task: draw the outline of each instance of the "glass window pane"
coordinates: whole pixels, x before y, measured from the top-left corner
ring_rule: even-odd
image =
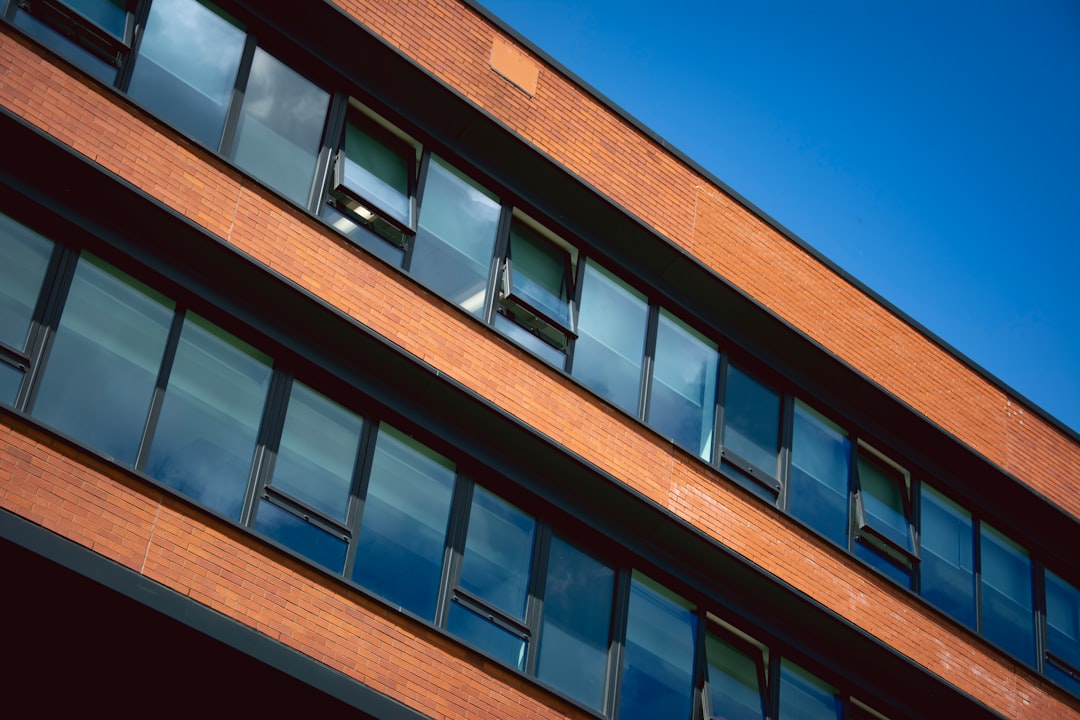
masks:
[[[423,196],[418,229],[409,272],[436,292],[475,315],[480,315],[484,308],[487,284],[501,208],[492,195],[433,155],[430,160]]]
[[[404,248],[389,242],[373,230],[361,223],[356,222],[355,216],[350,216],[337,209],[332,205],[327,204],[323,206],[323,216],[332,227],[356,244],[395,267],[401,267],[404,256]],[[399,232],[400,238],[404,238],[404,233]]]
[[[460,586],[500,610],[517,619],[523,619],[526,605],[535,531],[535,521],[512,505],[479,486],[474,489],[463,559]]]
[[[368,130],[366,121],[353,117],[345,125],[344,149],[345,153],[344,184],[361,198],[370,199],[379,211],[386,213],[406,225],[411,225],[410,170],[415,158],[415,151],[403,143],[397,143],[383,138],[381,132]]]
[[[859,497],[865,517],[865,523],[907,551],[913,549],[909,522],[906,512],[906,498],[907,490],[906,479],[903,473],[864,448],[859,449],[857,464],[860,493]]]
[[[974,541],[972,518],[969,512],[926,484],[921,485],[920,530],[921,549],[920,556],[920,593],[924,598],[950,616],[971,628],[976,629],[974,570]]]
[[[776,478],[780,440],[781,396],[742,371],[734,365],[729,363],[725,388],[723,442],[724,450],[732,452],[766,473],[772,478]]]
[[[334,573],[340,574],[344,568],[347,544],[340,536],[332,534],[317,526],[270,502],[261,502],[258,508],[254,524],[256,530]]]
[[[599,562],[556,536],[551,540],[547,577],[544,591],[543,618],[539,639],[538,678],[586,705],[600,711],[602,706],[610,629],[615,573],[611,567]]]
[[[981,523],[981,529],[982,635],[1029,664],[1035,664],[1035,648],[1031,565],[1027,551],[985,523]]]
[[[329,102],[329,94],[310,82],[259,48],[255,52],[243,100],[233,154],[236,164],[298,204],[306,205],[311,189]]]
[[[270,484],[331,518],[345,522],[350,490],[360,439],[362,418],[301,383],[293,381],[279,448]]]
[[[57,30],[53,26],[42,21],[20,6],[16,11],[13,20],[13,24],[31,37],[101,82],[112,85],[116,80],[117,68],[83,46],[74,42],[67,36]]]
[[[846,547],[848,520],[848,486],[850,455],[850,441],[843,430],[801,402],[796,402],[795,409],[791,475],[788,493],[788,508],[790,513],[817,530],[833,541]]]
[[[731,644],[710,633],[706,637],[707,679],[708,684],[709,718],[729,720],[764,720],[763,694],[759,682],[759,671],[760,656],[756,660]]]
[[[443,563],[444,549],[456,468],[450,461],[389,426],[380,425],[358,538],[358,550],[352,577],[354,581],[390,601],[427,620],[433,620]]]
[[[202,318],[190,313],[185,320],[146,467],[147,473],[192,498],[234,520],[239,519],[254,453],[257,435],[271,376],[270,359]]]
[[[125,464],[134,464],[137,454],[173,315],[173,303],[134,279],[91,256],[83,255],[79,260],[62,316],[47,362],[32,412],[37,419]]]
[[[524,669],[527,644],[523,638],[517,635],[464,607],[457,602],[453,602],[450,607],[447,623],[447,631],[507,664],[520,670]]]
[[[63,4],[73,9],[85,18],[106,31],[118,39],[123,40],[125,35],[127,20],[126,0],[61,0]]]
[[[689,718],[692,704],[694,654],[697,617],[686,601],[635,572],[631,588],[627,625],[619,713],[620,720],[668,718]]]
[[[567,282],[570,266],[570,256],[568,252],[544,238],[520,221],[516,220],[511,224],[510,239],[510,255],[512,271],[510,281],[510,292],[565,327],[570,327],[569,290]]]
[[[906,567],[902,567],[886,558],[886,553],[878,548],[869,541],[861,540],[853,544],[853,554],[885,575],[898,584],[911,589],[911,573]]]
[[[660,313],[648,414],[648,422],[660,432],[707,461],[711,459],[717,376],[719,358],[716,346],[702,335],[662,309]]]
[[[218,148],[246,37],[244,30],[216,7],[193,0],[153,0],[130,83],[129,96],[183,132],[213,150]]]
[[[565,369],[566,357],[565,352],[553,346],[521,325],[498,312],[495,317],[495,328],[526,349],[560,369]]]
[[[1047,650],[1075,669],[1080,671],[1080,590],[1051,571],[1047,569],[1046,576]]]
[[[634,290],[589,260],[586,265],[579,318],[579,337],[575,343],[572,374],[581,382],[625,411],[636,415],[640,391],[642,358],[644,349],[648,309],[643,295]]]
[[[842,716],[842,701],[831,687],[819,679],[788,660],[784,659],[781,665],[779,708],[779,720],[840,720]]]
[[[20,351],[24,350],[29,331],[33,313],[43,282],[54,243],[0,213],[0,256],[4,260],[0,265],[0,343]]]
[[[17,368],[0,360],[0,402],[9,405],[14,405],[25,373]]]

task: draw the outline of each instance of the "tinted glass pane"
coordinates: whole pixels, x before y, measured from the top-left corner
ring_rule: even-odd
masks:
[[[495,314],[495,328],[526,349],[550,363],[561,369],[565,368],[566,356],[564,352],[542,339],[514,321],[501,314]]]
[[[524,669],[526,649],[526,643],[523,638],[499,626],[455,602],[451,604],[447,622],[447,628],[449,632],[507,664],[520,670]]]
[[[370,199],[378,209],[405,224],[410,225],[410,191],[409,187],[410,167],[415,157],[413,149],[382,141],[357,122],[346,122],[344,143],[345,153],[345,183],[349,189],[363,198]]]
[[[920,531],[921,546],[920,561],[920,594],[939,609],[971,628],[976,628],[974,573],[974,547],[972,518],[970,513],[924,483],[921,487]]]
[[[612,568],[596,560],[557,537],[552,537],[544,597],[537,676],[573,698],[595,709],[602,707],[615,575]]]
[[[127,13],[124,0],[63,0],[63,4],[70,7],[99,27],[105,30],[118,39],[124,40],[127,17]]]
[[[474,315],[479,315],[484,307],[487,283],[501,207],[490,194],[432,155],[423,194],[419,225],[410,267],[412,274],[435,291]]]
[[[906,480],[902,473],[865,449],[860,449],[857,462],[861,504],[865,517],[865,523],[904,549],[912,549],[911,534],[905,508]]]
[[[284,491],[318,511],[341,522],[345,521],[353,472],[360,440],[362,418],[299,382],[293,382],[279,448],[271,482],[274,487]]]
[[[414,440],[383,424],[379,430],[359,533],[357,556],[352,579],[385,598],[426,619],[433,620],[443,562],[445,540],[456,469],[452,463]]]
[[[388,242],[384,238],[365,226],[355,221],[330,205],[323,205],[323,216],[328,223],[355,243],[395,267],[401,267],[405,253],[402,248]]]
[[[784,658],[781,667],[779,710],[779,720],[839,720],[842,716],[842,702],[833,689],[822,681]]]
[[[235,143],[234,158],[239,166],[295,202],[306,206],[311,188],[329,101],[328,94],[260,49],[256,49],[244,96]]]
[[[13,24],[24,32],[62,57],[100,81],[111,85],[115,80],[117,70],[115,66],[107,62],[47,24],[36,18],[28,12],[19,7],[14,15]]]
[[[586,266],[579,317],[579,336],[575,344],[572,374],[581,382],[622,409],[636,415],[641,383],[641,369],[647,321],[647,306],[643,296],[592,262],[588,262]]]
[[[896,564],[888,559],[883,551],[877,550],[869,541],[861,540],[853,544],[853,552],[855,556],[872,566],[895,582],[910,589],[911,585],[911,576],[909,570]]]
[[[212,149],[218,148],[245,41],[245,32],[217,9],[193,0],[153,0],[130,83],[129,96],[183,132]]]
[[[173,304],[139,282],[86,254],[80,258],[32,412],[41,421],[123,463],[131,464],[135,461],[173,314]]]
[[[14,405],[23,377],[24,372],[4,362],[0,361],[0,403]]]
[[[723,447],[773,477],[776,475],[780,440],[780,425],[781,399],[780,395],[729,363],[725,390],[724,409]]]
[[[791,477],[788,496],[788,511],[838,544],[846,546],[848,519],[848,484],[850,457],[850,442],[844,431],[802,403],[798,401],[795,406]]]
[[[339,573],[343,571],[347,545],[343,539],[269,502],[262,502],[258,508],[254,524],[256,530],[303,556],[335,573]]]
[[[636,573],[631,588],[619,712],[619,720],[669,718],[681,719],[690,717],[692,698],[694,651],[697,619],[687,602]]]
[[[570,260],[569,253],[547,240],[518,220],[511,225],[510,240],[510,251],[512,271],[511,292],[565,327],[570,327],[570,318],[567,279],[569,274]]]
[[[660,312],[648,415],[648,422],[660,432],[707,461],[711,458],[718,362],[717,346],[699,333],[664,311]]]
[[[460,583],[463,588],[510,615],[519,619],[524,618],[535,531],[535,520],[478,485],[474,491],[464,552]]]
[[[763,694],[759,685],[758,665],[760,658],[756,661],[744,652],[710,633],[706,638],[706,647],[709,712],[708,717],[727,720],[764,720]]]
[[[39,295],[53,247],[53,243],[6,216],[0,215],[0,257],[4,258],[0,265],[0,343],[18,350],[23,350],[29,331],[33,312]]]
[[[248,480],[260,421],[269,385],[271,373],[269,358],[198,316],[188,315],[184,324],[146,467],[147,473],[207,506],[238,521]]]
[[[1046,570],[1046,589],[1047,648],[1052,653],[1063,660],[1075,669],[1080,670],[1080,591],[1075,587],[1051,571]]]
[[[981,524],[982,635],[1029,664],[1035,663],[1034,621],[1032,607],[1032,585],[1030,560],[1026,551],[986,523]]]

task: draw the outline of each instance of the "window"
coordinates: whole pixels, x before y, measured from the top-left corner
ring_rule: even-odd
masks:
[[[1075,694],[1080,695],[1080,590],[1049,569],[1045,572],[1046,606],[1046,631],[1045,674]]]
[[[984,521],[980,526],[981,613],[980,629],[985,637],[1028,664],[1035,665],[1035,647],[1031,563],[1026,551]]]
[[[704,695],[706,702],[705,717],[717,720],[765,720],[765,678],[761,651],[725,634],[710,632],[705,636],[706,664],[706,691]]]
[[[708,462],[711,458],[714,427],[719,357],[716,344],[662,308],[659,315],[647,415],[648,422],[660,432]]]
[[[848,506],[848,488],[851,444],[845,431],[799,400],[795,403],[790,482],[787,493],[788,511],[837,544],[847,547]]]
[[[920,538],[920,594],[932,604],[970,628],[977,629],[976,606],[973,520],[970,512],[924,483],[921,487]]]
[[[843,700],[832,687],[786,658],[781,661],[778,719],[783,720],[840,720],[843,716]]]
[[[625,411],[637,417],[641,386],[642,359],[645,343],[648,308],[644,296],[590,260],[586,264],[582,289],[578,331],[579,335],[574,347],[572,374],[581,382]]]
[[[721,467],[749,481],[743,483],[768,502],[775,502],[779,490],[778,475],[781,424],[782,396],[729,361],[724,386],[722,452]]]
[[[15,405],[26,370],[29,366],[32,323],[53,251],[53,243],[24,226],[0,213],[0,255],[5,259],[0,265],[0,403]]]
[[[9,17],[15,26],[102,82],[112,84],[116,81],[118,69],[124,65],[130,52],[133,32],[133,16],[128,3],[123,0],[34,0],[30,2],[10,2]]]
[[[907,472],[860,441],[856,465],[857,485],[855,500],[855,522],[856,542],[853,549],[856,555],[871,564],[901,584],[910,587],[910,577],[914,559],[913,528],[911,518],[910,478]]]

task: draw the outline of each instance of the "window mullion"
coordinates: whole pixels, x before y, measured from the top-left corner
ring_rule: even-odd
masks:
[[[239,523],[244,526],[250,526],[254,516],[256,503],[272,473],[278,445],[280,441],[288,399],[293,378],[291,374],[276,368],[271,378],[266,403],[257,436],[256,450],[252,465]]]
[[[621,692],[623,658],[625,654],[626,639],[631,583],[631,570],[626,567],[620,567],[617,572],[614,605],[612,616],[611,638],[609,648],[608,665],[605,686],[604,713],[610,717],[617,717]]]
[[[232,154],[247,85],[254,58],[257,42],[253,34],[247,33],[237,73],[235,83],[231,94],[230,105],[226,115],[222,136],[216,149],[222,157],[230,158]]]
[[[139,448],[134,465],[136,470],[144,470],[149,452],[160,415],[182,330],[187,312],[185,308],[178,304],[175,310],[162,358]]]
[[[346,524],[351,537],[347,552],[343,575],[347,578],[351,578],[356,559],[359,533],[368,488],[378,432],[378,423],[365,416],[360,443],[360,456],[355,465]]]
[[[318,214],[329,193],[335,154],[341,142],[349,104],[347,95],[339,91],[332,95],[325,125],[312,186],[306,206],[311,213]]]
[[[438,601],[436,606],[435,625],[445,628],[451,602],[460,578],[463,555],[474,484],[460,470],[456,478],[449,525],[444,552],[443,570]]]
[[[20,408],[29,413],[32,409],[37,392],[44,365],[47,361],[52,342],[55,337],[79,259],[79,252],[74,249],[57,245],[46,275],[45,285],[48,289],[38,300],[44,306],[40,308],[40,324],[34,339],[35,344],[30,346],[30,365],[14,407]]]
[[[526,658],[525,673],[535,677],[539,650],[539,639],[547,577],[552,533],[550,526],[545,523],[538,523],[532,558],[532,572],[529,585],[529,596],[526,613],[525,624],[529,632],[529,642]]]
[[[415,223],[415,228],[418,232],[422,210],[423,196],[428,177],[431,160],[431,151],[425,147],[422,151],[420,167],[417,182],[417,187],[412,198]],[[408,242],[402,262],[402,269],[409,274],[417,239],[413,235]]]
[[[645,343],[642,352],[642,362],[637,415],[638,419],[647,422],[650,402],[653,369],[655,362],[656,344],[659,321],[659,306],[651,302],[648,307]]]

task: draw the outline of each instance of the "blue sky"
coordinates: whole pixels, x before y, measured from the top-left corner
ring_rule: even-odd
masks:
[[[637,0],[479,0],[491,12],[773,218],[969,358],[1073,430],[1080,430],[1080,261],[1080,3],[1075,0],[814,0],[730,0],[661,2]]]

